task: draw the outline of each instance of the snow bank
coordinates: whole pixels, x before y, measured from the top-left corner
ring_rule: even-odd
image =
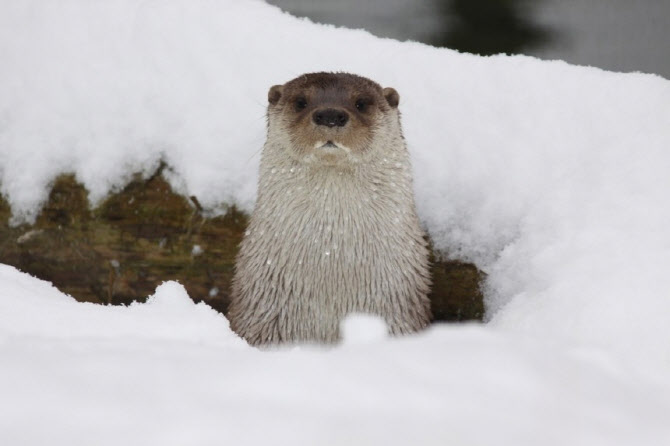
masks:
[[[103,306],[90,303],[80,303],[59,291],[49,283],[35,279],[9,266],[0,264],[0,335],[12,337],[33,337],[66,341],[81,338],[112,339],[127,338],[128,342],[145,339],[152,340],[217,344],[236,346],[247,345],[242,340],[230,331],[225,317],[202,302],[197,304],[190,299],[183,286],[175,282],[168,282],[159,286],[145,304],[134,303],[127,307]]]
[[[651,75],[621,74],[524,57],[477,57],[417,44],[378,39],[366,33],[311,24],[257,1],[135,2],[72,2],[8,1],[0,5],[0,184],[18,220],[33,218],[55,174],[73,170],[97,201],[138,169],[152,170],[161,158],[175,168],[172,183],[211,209],[234,202],[249,210],[254,199],[258,155],[264,139],[264,112],[268,87],[312,70],[345,70],[366,75],[400,91],[405,132],[414,160],[419,212],[439,250],[447,256],[473,261],[488,274],[488,317],[499,326],[568,335],[618,346],[668,361],[670,338],[664,315],[670,314],[670,224],[670,174],[670,82]]]
[[[190,302],[179,284],[163,283],[149,302],[123,308],[77,303],[39,280],[5,266],[0,268],[0,443],[4,445],[217,445],[221,444],[364,445],[483,445],[498,444],[531,445],[658,445],[670,441],[670,391],[646,382],[623,362],[603,352],[565,344],[550,344],[475,326],[455,328],[440,325],[421,335],[392,341],[379,335],[378,320],[358,317],[345,322],[349,342],[328,352],[305,348],[263,353],[242,344],[229,330],[226,320],[208,307]]]
[[[601,444],[642,443],[667,432],[658,419],[667,412],[670,365],[670,203],[670,82],[651,75],[621,74],[524,57],[477,57],[417,44],[378,39],[366,33],[311,24],[256,1],[95,2],[73,0],[60,2],[6,1],[0,4],[0,184],[18,221],[33,219],[54,175],[70,170],[85,184],[94,203],[140,168],[150,172],[162,158],[175,169],[171,184],[213,210],[234,202],[250,211],[254,200],[258,155],[264,139],[266,89],[308,71],[341,70],[365,75],[400,91],[405,134],[413,157],[419,213],[439,250],[446,256],[473,261],[487,273],[488,328],[436,329],[424,336],[400,341],[378,340],[373,326],[352,331],[359,343],[325,354],[303,351],[264,355],[235,350],[224,320],[206,308],[187,304],[182,290],[166,284],[149,304],[116,309],[74,303],[42,284],[2,276],[0,332],[4,338],[1,386],[10,387],[14,409],[3,408],[4,435],[25,432],[36,442],[49,436],[25,423],[48,419],[66,435],[68,428],[108,429],[155,440],[156,426],[166,427],[163,443],[198,441],[262,437],[258,419],[281,438],[293,434],[322,444],[347,442],[347,437],[412,444],[437,438],[459,444],[480,444],[491,438],[509,438],[512,444]],[[53,409],[57,402],[65,403],[73,415]],[[207,343],[199,347],[177,345],[183,340]],[[578,353],[551,343],[579,346]],[[12,299],[18,285],[26,299]],[[297,425],[300,417],[311,417],[307,427]]]

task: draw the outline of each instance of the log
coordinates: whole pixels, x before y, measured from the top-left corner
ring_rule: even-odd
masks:
[[[10,227],[11,208],[0,196],[0,262],[11,265],[38,278],[52,282],[56,287],[80,301],[117,305],[146,300],[163,281],[176,280],[183,284],[194,302],[204,301],[213,308],[225,314],[228,306],[235,257],[249,217],[234,206],[229,207],[225,215],[212,217],[206,214],[196,197],[185,197],[174,192],[162,175],[167,166],[163,165],[149,178],[136,174],[122,190],[111,194],[96,208],[90,209],[87,190],[71,175],[61,175],[53,182],[48,198],[34,224]],[[441,261],[433,254],[432,261],[433,287],[430,297],[435,321],[456,321],[481,320],[484,310],[481,286],[483,275],[474,265],[455,261]]]

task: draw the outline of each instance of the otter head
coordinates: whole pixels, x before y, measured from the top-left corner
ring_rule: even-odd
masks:
[[[301,162],[329,164],[335,164],[360,160],[366,152],[373,150],[375,140],[381,133],[388,132],[390,124],[398,122],[397,111],[400,95],[392,88],[382,88],[376,83],[364,77],[345,73],[313,73],[303,75],[284,84],[271,87],[268,94],[268,107],[269,139],[282,141],[282,145],[288,149],[289,155]]]

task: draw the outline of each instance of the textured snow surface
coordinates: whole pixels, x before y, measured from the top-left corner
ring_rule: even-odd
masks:
[[[227,319],[205,305],[192,303],[181,285],[171,281],[160,286],[146,304],[117,307],[78,303],[48,284],[0,264],[0,445],[218,445],[222,444],[361,445],[481,445],[494,444],[533,445],[660,445],[670,441],[670,390],[647,380],[625,362],[601,350],[577,345],[534,339],[480,326],[435,326],[421,335],[392,340],[380,335],[379,320],[355,315],[344,323],[345,344],[327,351],[305,346],[282,351],[258,351],[248,346],[229,330]]]
[[[376,38],[366,33],[313,24],[256,1],[1,1],[0,5],[0,190],[12,206],[15,223],[34,218],[56,174],[72,171],[86,186],[94,203],[125,183],[133,171],[151,172],[162,159],[174,169],[168,180],[181,192],[196,195],[204,206],[216,210],[234,202],[249,211],[253,205],[260,148],[264,139],[267,88],[309,71],[332,70],[359,73],[399,90],[405,135],[413,158],[418,211],[436,246],[445,256],[473,261],[486,273],[487,326],[434,329],[422,336],[400,340],[386,340],[373,319],[351,319],[343,347],[327,352],[308,349],[266,354],[249,349],[227,330],[227,321],[206,307],[189,303],[177,284],[164,284],[149,303],[118,309],[77,303],[48,286],[5,267],[0,276],[1,435],[11,436],[4,444],[31,444],[157,443],[184,444],[259,443],[272,436],[310,444],[382,443],[387,444],[480,444],[503,438],[510,444],[656,444],[668,435],[670,366],[670,82],[654,75],[616,73],[517,56],[478,57],[416,44]]]

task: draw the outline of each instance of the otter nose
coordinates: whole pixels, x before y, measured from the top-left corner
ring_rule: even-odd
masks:
[[[318,125],[324,125],[330,127],[336,126],[341,127],[345,125],[349,121],[349,116],[347,112],[343,110],[334,109],[326,109],[316,110],[313,114],[313,121]]]

